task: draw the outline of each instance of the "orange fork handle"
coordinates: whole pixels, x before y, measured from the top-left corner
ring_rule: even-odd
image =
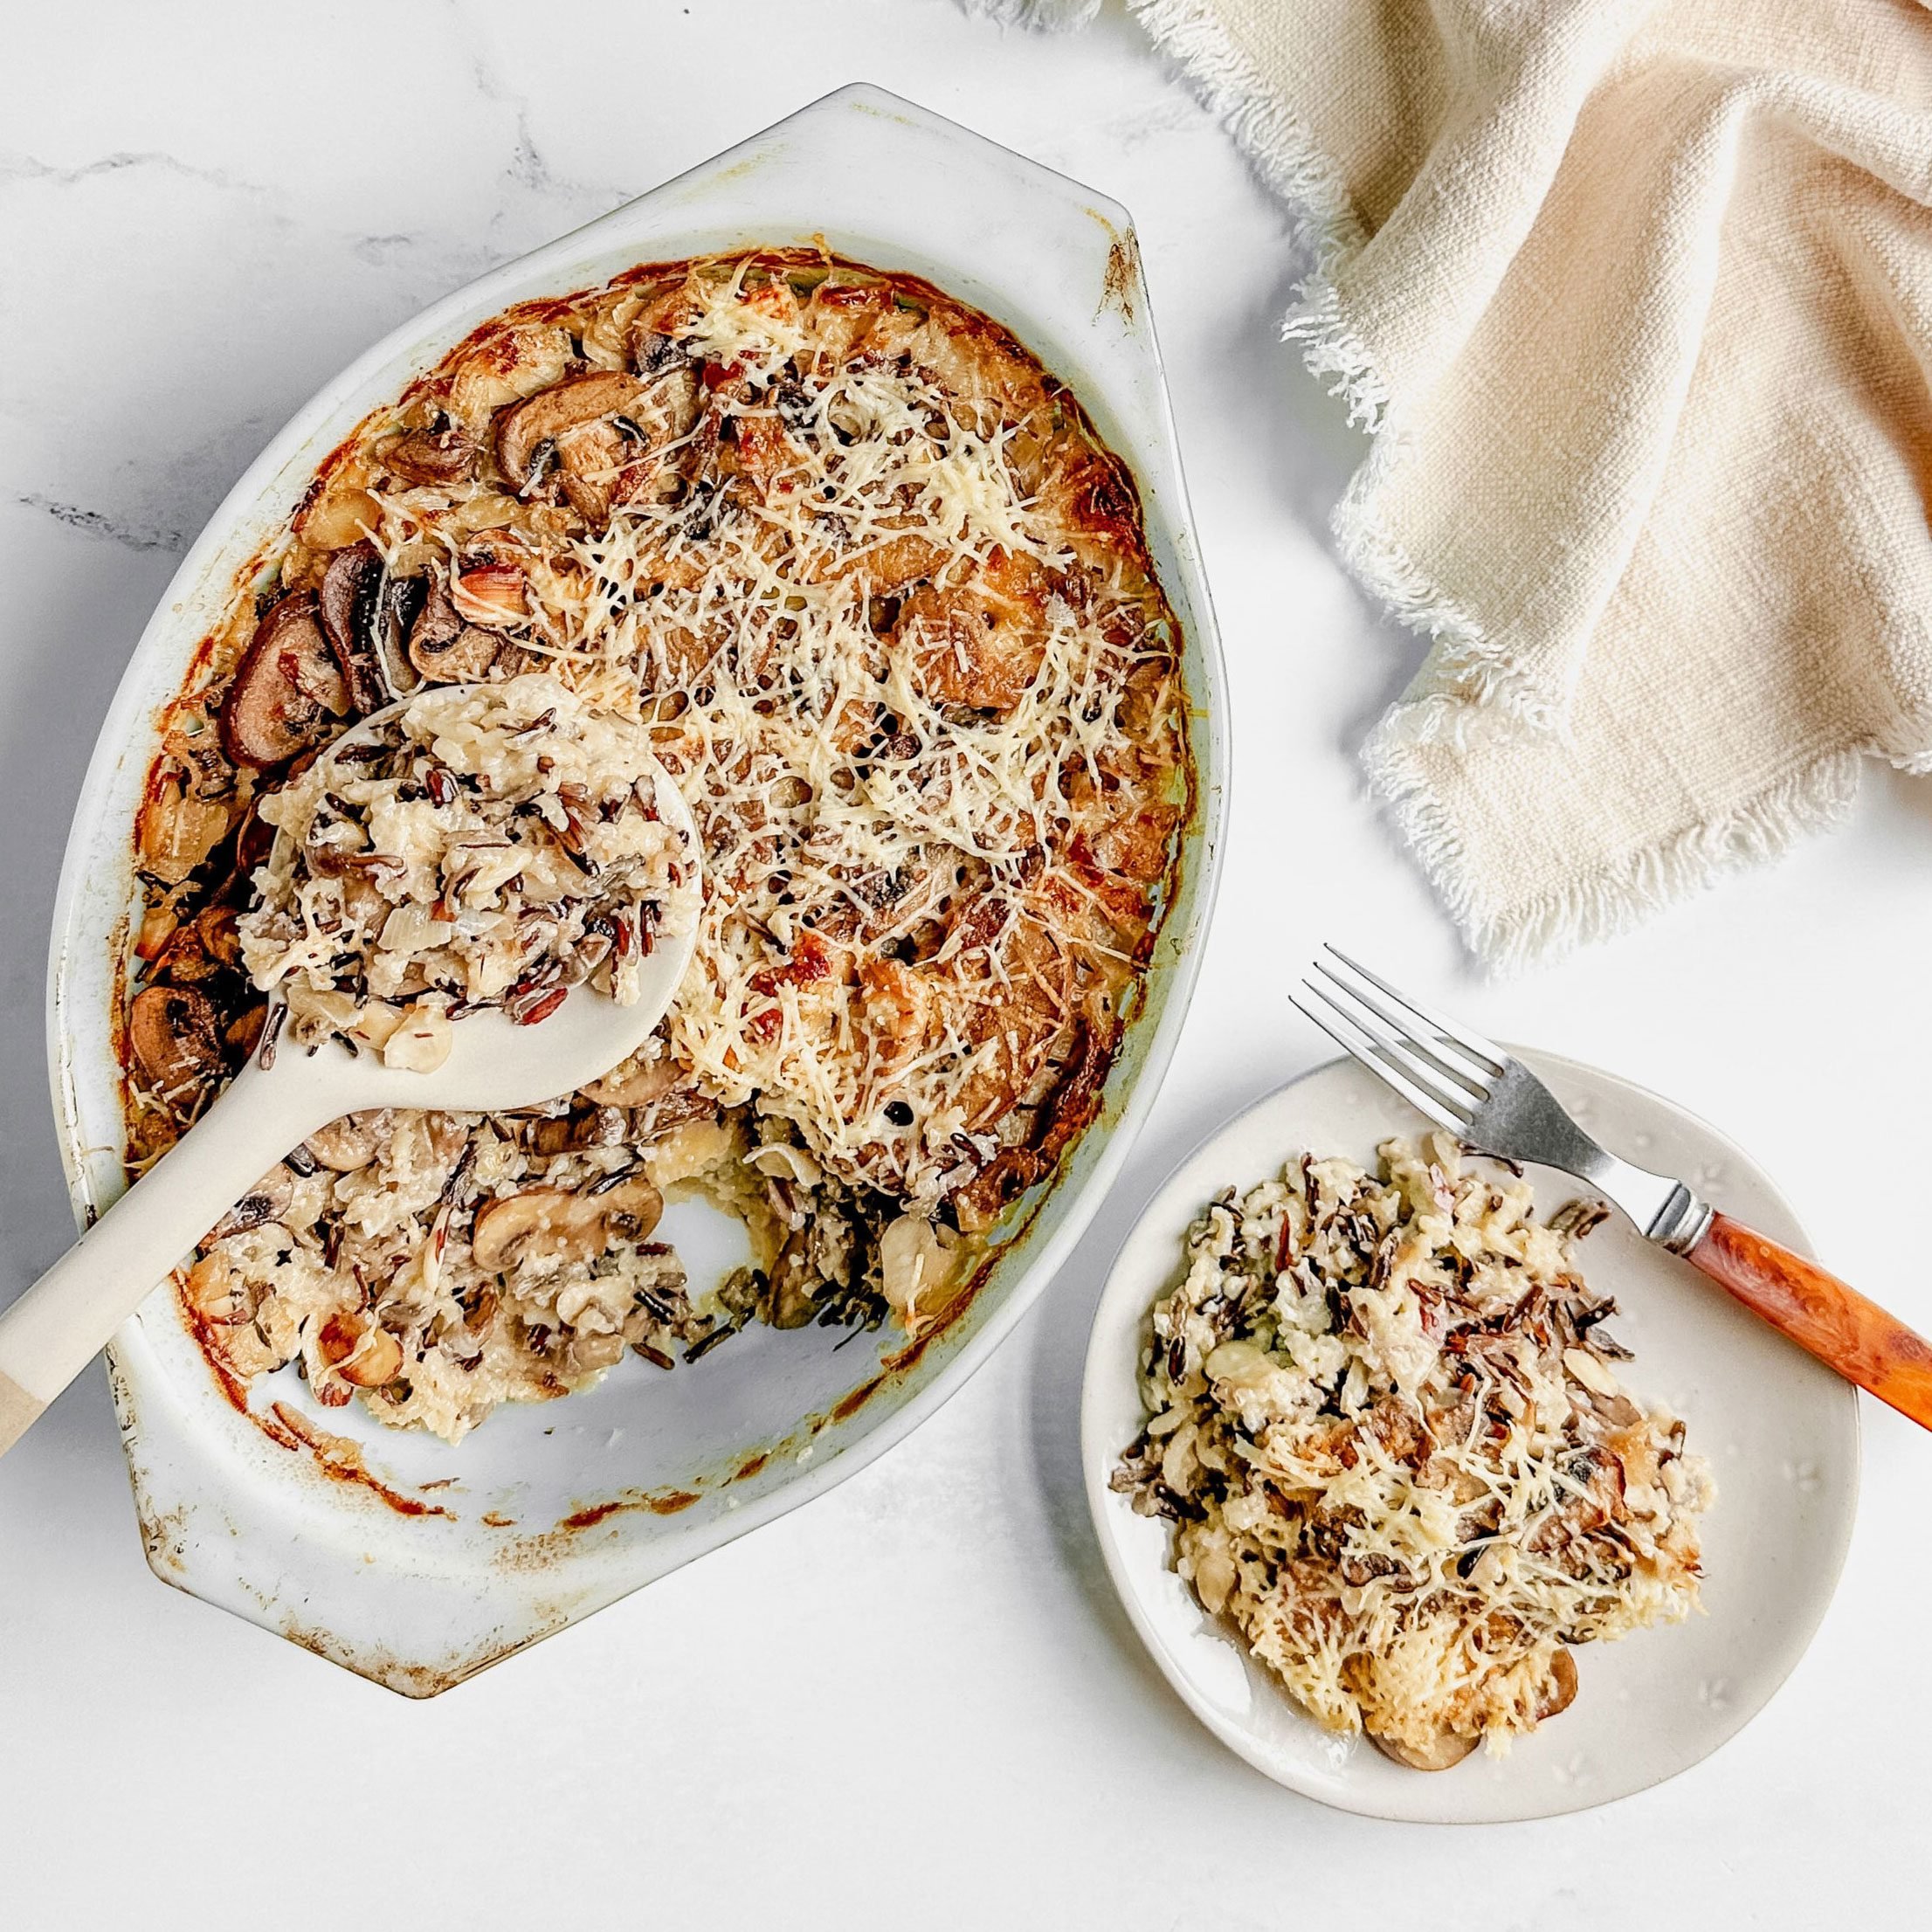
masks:
[[[1932,1344],[1820,1267],[1719,1212],[1687,1259],[1749,1309],[1829,1368],[1926,1428],[1932,1429]]]

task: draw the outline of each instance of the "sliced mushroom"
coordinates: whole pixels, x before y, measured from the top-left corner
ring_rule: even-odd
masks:
[[[477,1214],[472,1239],[473,1255],[478,1267],[494,1272],[507,1271],[527,1257],[542,1254],[564,1261],[592,1259],[615,1244],[646,1239],[661,1216],[663,1203],[659,1189],[644,1175],[631,1173],[601,1192],[534,1188],[488,1202]]]
[[[631,362],[641,373],[652,374],[686,360],[684,351],[675,338],[660,332],[654,324],[663,317],[655,314],[634,321],[627,332],[627,345]]]
[[[451,597],[457,614],[467,624],[494,629],[507,629],[525,623],[528,614],[525,597],[526,580],[523,571],[515,565],[493,562],[473,565],[455,576]]]
[[[310,1135],[304,1145],[315,1161],[336,1172],[355,1172],[375,1161],[382,1142],[383,1110],[370,1110],[345,1115]]]
[[[219,1022],[215,1006],[205,996],[192,988],[152,984],[134,999],[128,1015],[128,1045],[147,1087],[165,1104],[174,1109],[218,1078],[223,1070]]]
[[[425,604],[430,585],[425,578],[390,577],[375,545],[365,541],[334,555],[326,570],[319,596],[319,616],[358,714],[369,713],[412,691],[423,680],[409,658],[406,639]]]
[[[496,444],[499,464],[514,488],[521,494],[528,492],[539,478],[545,447],[555,448],[565,437],[635,407],[647,386],[631,375],[614,371],[599,371],[563,380],[502,414],[497,424]]]
[[[623,434],[609,421],[598,421],[569,434],[556,445],[558,481],[567,499],[582,517],[595,528],[606,523],[631,446]]]
[[[228,1058],[238,1066],[255,1051],[261,1039],[267,1018],[268,1004],[265,999],[247,1007],[230,1019],[224,1029],[223,1038]]]
[[[450,1169],[457,1167],[471,1143],[472,1133],[470,1125],[461,1116],[438,1112],[431,1112],[415,1116],[428,1142],[432,1157],[438,1164]]]
[[[193,921],[200,944],[209,957],[219,965],[232,970],[241,970],[242,963],[237,909],[231,906],[212,904],[204,907]]]
[[[623,412],[622,427],[641,442],[646,452],[659,452],[690,434],[702,414],[705,394],[696,369],[673,344],[660,348],[642,344],[638,365],[646,377],[640,397]]]
[[[157,972],[176,985],[197,984],[225,970],[240,969],[239,941],[234,907],[210,904],[176,928],[164,947],[155,955]]]
[[[219,969],[217,963],[210,959],[202,945],[193,921],[177,927],[164,949],[156,956],[156,969],[176,985],[197,984],[215,976]]]
[[[1034,1140],[1034,1151],[1043,1168],[1058,1159],[1064,1148],[1097,1115],[1117,1033],[1115,1024],[1096,1018],[1091,1011],[1078,1024],[1078,1039],[1073,1054],[1064,1065],[1063,1077]]]
[[[528,1150],[542,1158],[595,1148],[623,1145],[627,1136],[629,1122],[624,1109],[611,1105],[574,1110],[565,1116],[535,1119],[526,1123],[520,1136]]]
[[[1539,1722],[1564,1712],[1575,1699],[1578,1686],[1577,1670],[1573,1655],[1568,1648],[1559,1646],[1552,1659],[1550,1683],[1536,1709],[1535,1720]]]
[[[486,677],[500,647],[500,640],[491,631],[465,624],[439,583],[431,585],[423,606],[409,632],[407,655],[411,665],[423,679],[436,682],[478,682]]]
[[[718,1103],[692,1088],[673,1092],[631,1110],[630,1117],[630,1140],[635,1147],[655,1142],[693,1123],[714,1121],[719,1111]]]
[[[218,1239],[279,1220],[286,1213],[293,1201],[293,1177],[286,1166],[279,1164],[251,1189],[210,1231],[210,1239]]]
[[[789,1235],[772,1266],[768,1286],[765,1318],[771,1328],[792,1330],[810,1324],[818,1311],[810,1289],[817,1279],[810,1265],[810,1232],[803,1229]]]
[[[1612,1428],[1627,1428],[1634,1425],[1642,1419],[1641,1411],[1632,1399],[1620,1390],[1614,1395],[1607,1397],[1600,1395],[1592,1395],[1590,1399],[1597,1413]]]
[[[1029,1149],[1011,1147],[1001,1149],[976,1176],[958,1188],[949,1199],[960,1229],[968,1234],[986,1232],[997,1224],[1008,1207],[1038,1180],[1045,1166],[1039,1156]]]
[[[634,1055],[584,1089],[586,1097],[599,1103],[622,1107],[640,1106],[664,1097],[676,1087],[681,1072],[667,1055],[651,1059]]]
[[[375,646],[376,624],[386,574],[380,553],[366,540],[335,553],[326,568],[319,595],[319,616],[347,686],[354,711],[362,715],[380,708],[389,700]]]
[[[334,721],[349,714],[349,690],[330,648],[312,594],[299,591],[283,597],[262,618],[223,706],[219,721],[223,748],[234,763],[263,769],[286,763],[329,736]]]
[[[1353,1588],[1363,1589],[1377,1578],[1395,1573],[1400,1566],[1393,1556],[1381,1551],[1364,1555],[1345,1554],[1338,1560],[1337,1569],[1344,1583]]]
[[[905,653],[914,685],[935,702],[1006,714],[1030,691],[1045,659],[1052,633],[1045,572],[1032,555],[995,549],[973,577],[960,584],[927,583],[914,589],[905,600],[894,638]]]
[[[397,698],[407,696],[420,686],[424,680],[409,656],[408,641],[415,624],[426,604],[430,585],[427,577],[386,577],[375,618],[374,645],[390,694]]]
[[[700,418],[703,396],[695,370],[681,360],[672,358],[636,384],[634,395],[610,416],[559,432],[554,445],[558,483],[573,507],[594,528],[606,522],[613,502],[645,492],[659,496],[680,481],[664,463],[640,459],[657,457],[690,432]],[[530,459],[534,472],[542,471],[541,445]]]
[[[648,1239],[661,1218],[664,1204],[659,1190],[648,1176],[639,1172],[624,1175],[613,1184],[609,1182],[596,1184],[589,1197],[599,1207],[607,1245],[616,1241],[638,1242]]]
[[[373,596],[373,587],[383,569],[381,555],[371,541],[365,539],[333,553],[325,569],[318,597],[320,618],[330,642],[340,650],[348,649],[354,630],[354,607],[366,592]]]
[[[533,1189],[491,1200],[478,1211],[472,1235],[472,1255],[478,1267],[493,1271],[507,1271],[528,1246],[550,1247],[557,1245],[551,1238],[560,1235],[567,1214],[578,1205],[578,1197],[562,1189]]]
[[[399,1339],[379,1325],[339,1312],[328,1319],[317,1337],[318,1352],[342,1379],[359,1388],[382,1387],[395,1378],[403,1364],[403,1350]]]
[[[206,862],[208,877],[216,882],[213,894],[217,901],[237,907],[253,898],[252,878],[255,870],[270,857],[277,834],[274,827],[263,818],[253,802],[237,816],[224,838],[210,852]],[[264,787],[257,797],[271,794],[273,786]]]
[[[477,444],[462,431],[452,427],[433,431],[424,428],[409,431],[380,451],[381,459],[390,471],[413,484],[431,485],[452,482],[472,474],[477,452]]]
[[[1446,1770],[1463,1761],[1476,1747],[1476,1740],[1447,1731],[1439,1732],[1425,1748],[1407,1745],[1371,1732],[1366,1734],[1377,1749],[1393,1761],[1418,1771],[1438,1771]]]

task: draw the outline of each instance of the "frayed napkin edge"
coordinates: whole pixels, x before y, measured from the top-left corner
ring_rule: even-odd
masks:
[[[1392,715],[1371,735],[1361,755],[1372,787],[1471,948],[1500,978],[1549,963],[1582,946],[1617,937],[1738,871],[1782,855],[1801,839],[1843,825],[1853,812],[1864,757],[1860,749],[1824,753],[1715,822],[1687,826],[1657,846],[1631,850],[1594,877],[1500,910],[1484,903],[1474,888],[1459,829],[1438,792],[1417,770],[1416,745],[1390,729],[1398,721]]]
[[[1373,354],[1351,320],[1335,281],[1335,269],[1366,240],[1337,170],[1308,129],[1273,95],[1203,0],[1128,0],[1132,11],[1244,152],[1266,186],[1284,200],[1315,262],[1283,322],[1281,333],[1375,441],[1330,520],[1343,566],[1402,623],[1432,640],[1425,669],[1370,734],[1360,756],[1367,783],[1473,952],[1503,976],[1625,932],[1745,866],[1782,854],[1801,838],[1843,824],[1853,807],[1865,748],[1825,751],[1716,822],[1687,826],[1657,846],[1629,852],[1590,877],[1501,909],[1485,900],[1447,800],[1419,769],[1425,747],[1465,748],[1494,733],[1538,735],[1561,744],[1568,730],[1563,710],[1489,641],[1481,625],[1416,565],[1381,526],[1372,507],[1378,486],[1399,453],[1400,432],[1388,425],[1391,396]]]
[[[1242,151],[1265,186],[1285,204],[1298,240],[1313,250],[1314,264],[1282,322],[1282,334],[1374,442],[1330,520],[1341,561],[1353,577],[1405,625],[1429,637],[1433,649],[1423,673],[1370,733],[1360,756],[1367,783],[1473,952],[1502,976],[1628,931],[1735,871],[1783,853],[1802,838],[1843,824],[1853,807],[1866,747],[1825,751],[1715,823],[1687,826],[1657,846],[1629,852],[1588,879],[1501,909],[1484,901],[1462,836],[1442,794],[1420,771],[1421,752],[1432,746],[1459,749],[1493,733],[1546,735],[1560,743],[1566,731],[1561,707],[1521,675],[1475,622],[1387,535],[1371,508],[1377,488],[1397,454],[1400,432],[1387,426],[1391,397],[1375,356],[1349,317],[1335,281],[1335,269],[1367,239],[1338,170],[1304,123],[1272,93],[1203,0],[1128,0],[1129,10]],[[1082,24],[1099,10],[1100,0],[964,0],[969,9],[1013,24],[1052,28]]]

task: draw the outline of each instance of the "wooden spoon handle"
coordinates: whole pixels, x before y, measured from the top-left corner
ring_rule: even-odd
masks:
[[[1932,1344],[1820,1267],[1719,1212],[1687,1259],[1749,1309],[1831,1369],[1923,1426],[1932,1430]]]

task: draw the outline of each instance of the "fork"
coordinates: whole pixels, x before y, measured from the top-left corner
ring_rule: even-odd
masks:
[[[1519,1060],[1479,1033],[1412,1000],[1331,945],[1324,949],[1345,972],[1319,958],[1293,1004],[1362,1064],[1431,1119],[1478,1150],[1502,1159],[1558,1169],[1600,1190],[1650,1240],[1687,1260],[1747,1308],[1829,1368],[1926,1428],[1932,1428],[1932,1344],[1818,1266],[1715,1210],[1680,1181],[1651,1172],[1607,1152],[1579,1128],[1544,1084]]]

